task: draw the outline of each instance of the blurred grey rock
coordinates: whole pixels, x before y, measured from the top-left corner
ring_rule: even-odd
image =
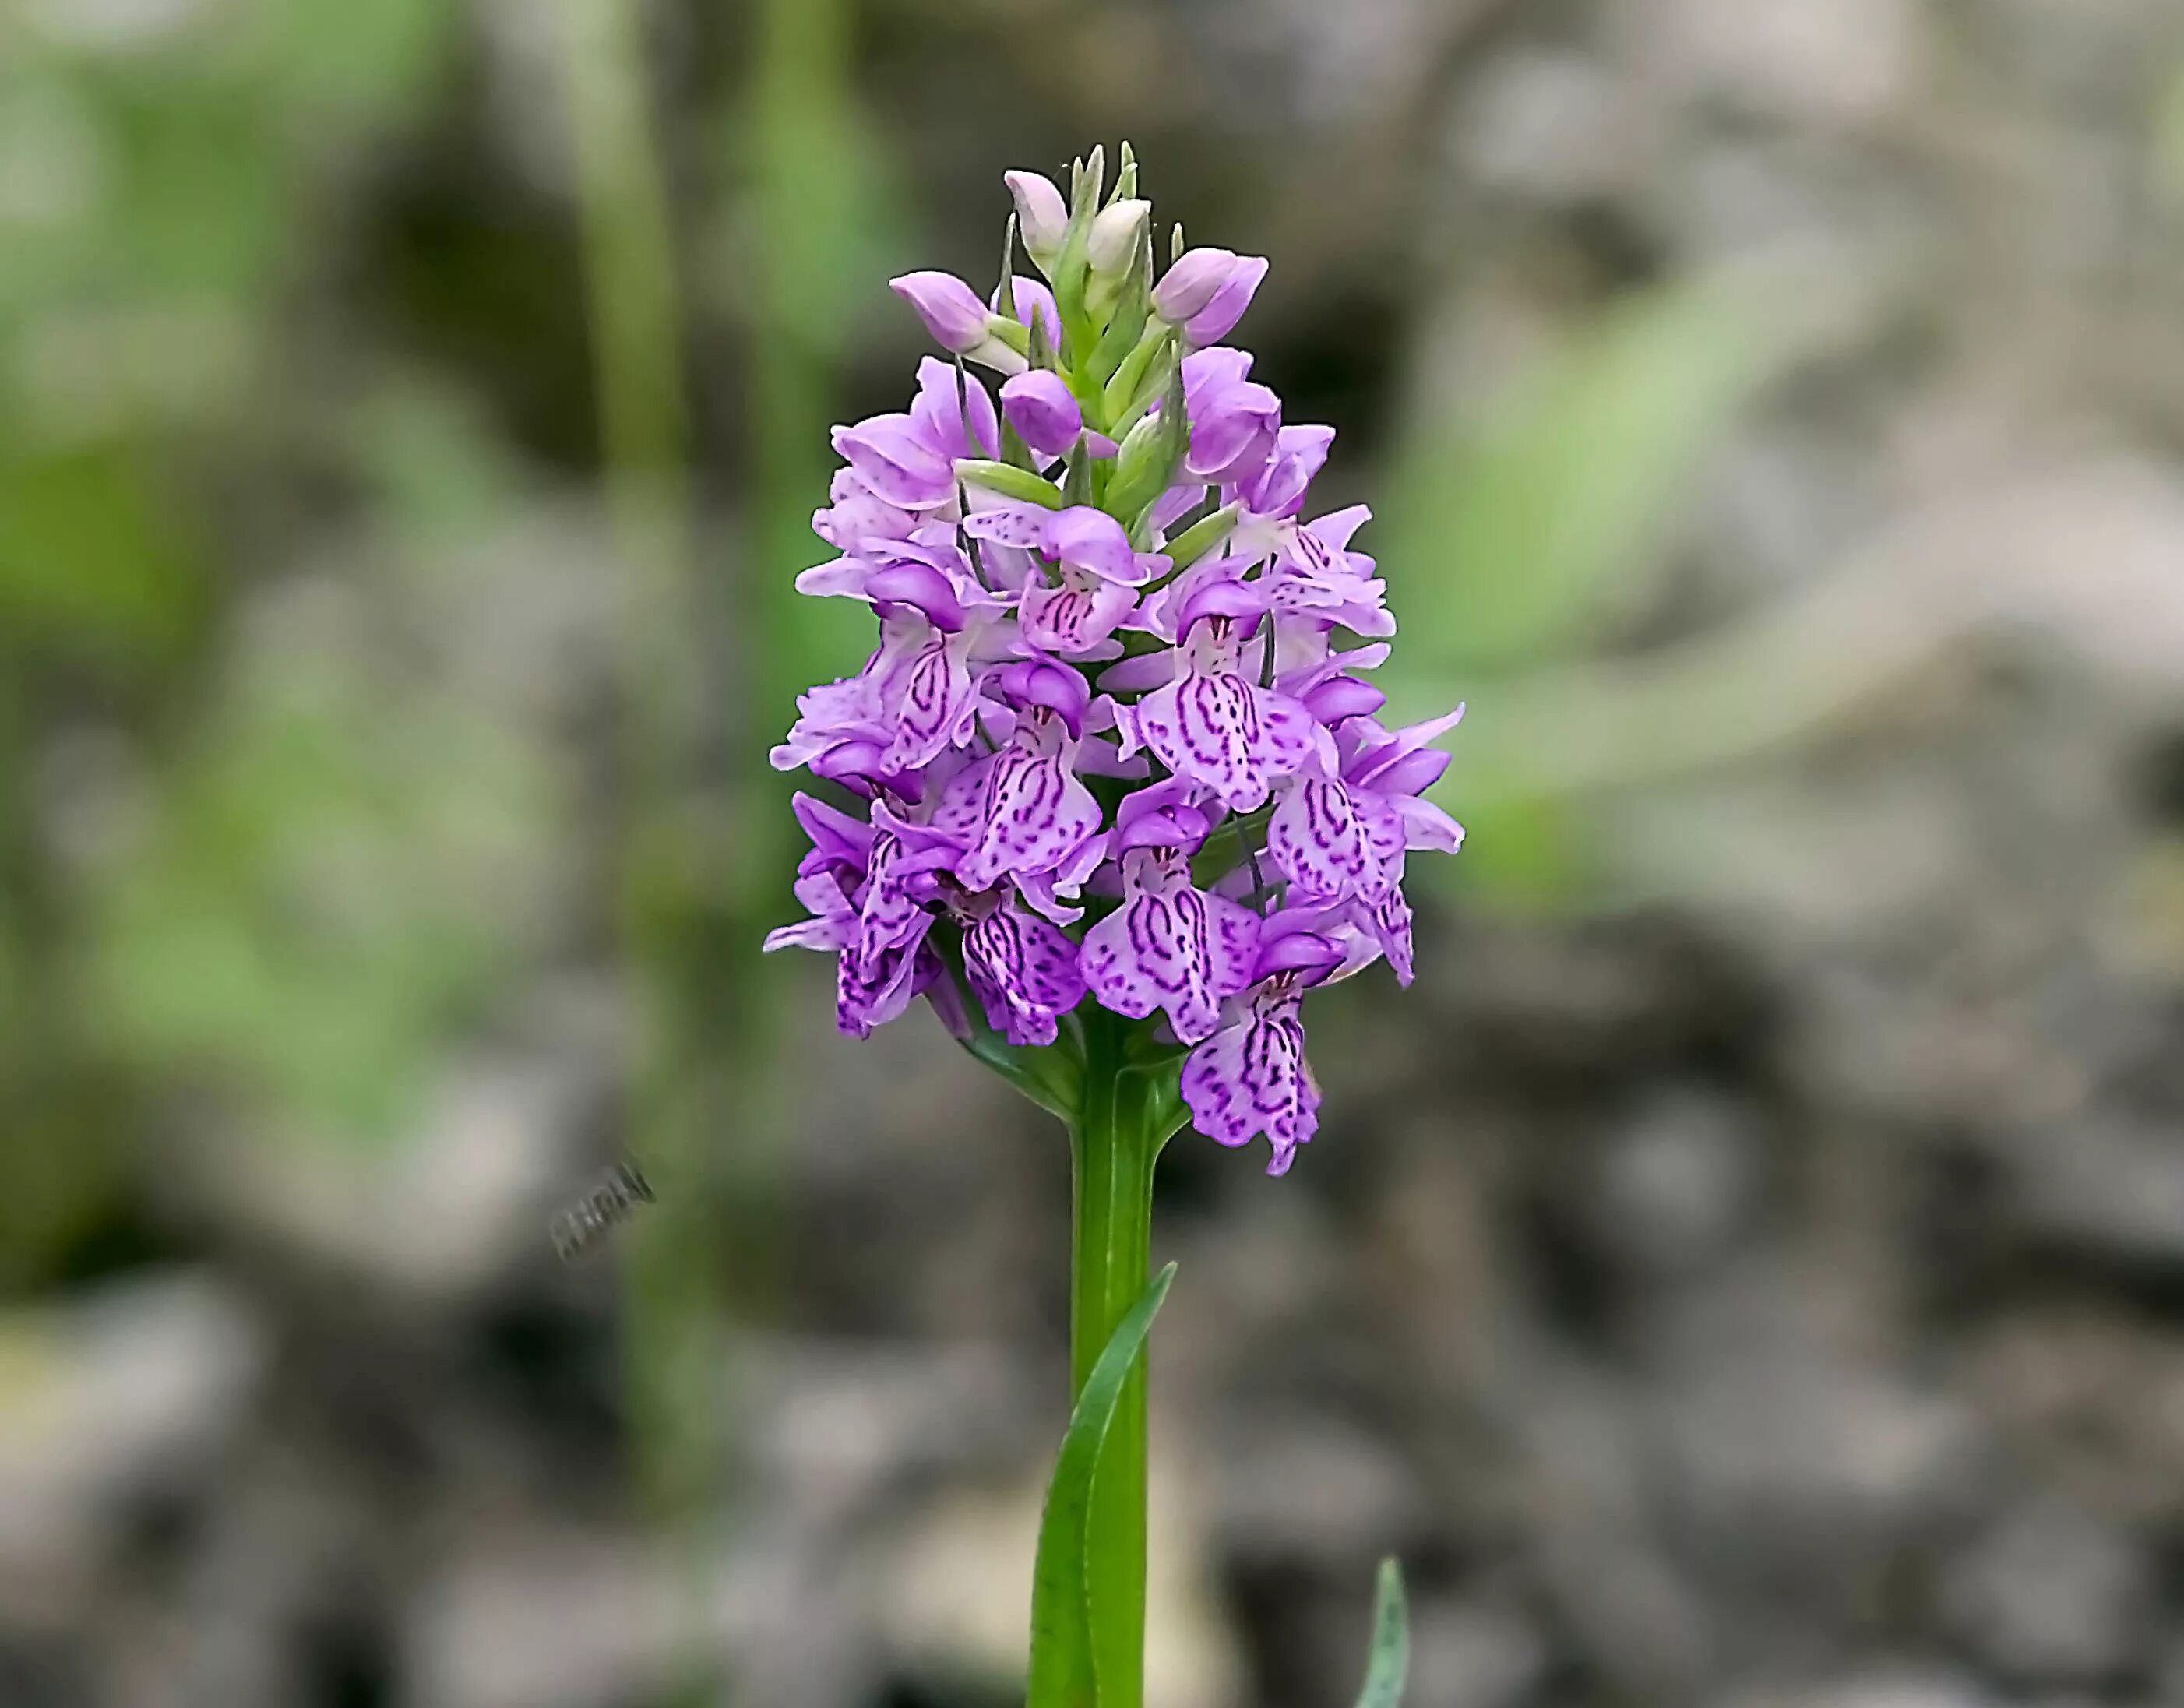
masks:
[[[1940,1672],[1879,1670],[1871,1674],[1819,1686],[1772,1689],[1735,1694],[1724,1708],[1999,1708],[1998,1699],[1989,1695],[1969,1677]]]
[[[599,1160],[587,1154],[582,1142],[607,1085],[604,1054],[573,1048],[559,1055],[470,1057],[444,1071],[415,1127],[390,1143],[372,1147],[342,1144],[322,1134],[220,1128],[195,1137],[190,1174],[172,1188],[191,1211],[214,1216],[336,1272],[362,1278],[393,1298],[423,1302],[470,1297],[522,1261],[548,1252],[550,1219],[589,1186]]]
[[[1285,1408],[1274,1415],[1237,1419],[1223,1437],[1228,1444],[1219,1457],[1214,1521],[1225,1550],[1247,1559],[1310,1560],[1319,1567],[1375,1557],[1405,1535],[1419,1517],[1422,1492],[1410,1468],[1379,1437],[1345,1422]]]
[[[1958,1510],[1970,1495],[1979,1439],[1975,1421],[1946,1394],[1914,1388],[1886,1371],[1862,1365],[1829,1349],[1811,1319],[1814,1305],[1786,1279],[1747,1276],[1681,1327],[1682,1358],[1663,1364],[1657,1414],[1667,1493],[1685,1530],[1684,1557],[1714,1582],[1758,1571],[1797,1600],[1797,1618],[1819,1623],[1851,1616],[1869,1577],[1893,1552]]]
[[[410,1700],[420,1708],[582,1708],[649,1695],[671,1679],[687,1614],[671,1561],[626,1538],[521,1523],[471,1535],[443,1571],[417,1585],[403,1665]]]
[[[1755,1200],[1763,1137],[1748,1114],[1719,1095],[1686,1085],[1652,1093],[1606,1140],[1597,1169],[1591,1216],[1596,1238],[1626,1271],[1641,1279],[1670,1279],[1702,1270],[1722,1256],[1745,1227]]]
[[[1422,1708],[1513,1708],[1530,1699],[1550,1666],[1551,1650],[1538,1631],[1524,1618],[1510,1610],[1484,1604],[1429,1602],[1412,1609],[1411,1668],[1407,1700]]]
[[[941,1473],[991,1469],[1020,1456],[1036,1399],[1023,1371],[994,1346],[960,1345],[906,1349],[898,1345],[788,1340],[744,1348],[738,1360],[738,1444],[771,1498],[800,1510],[813,1529],[830,1531],[910,1485],[922,1486]]]
[[[2152,1583],[2148,1563],[2127,1535],[2060,1499],[2040,1499],[2009,1514],[1952,1566],[1943,1586],[1944,1607],[1954,1629],[1985,1661],[2014,1680],[2051,1685],[2098,1684],[2114,1678],[2136,1661],[2147,1636]]]
[[[116,1282],[64,1305],[20,1309],[0,1318],[0,1616],[35,1623],[84,1590],[84,1579],[114,1542],[112,1527],[131,1499],[190,1485],[244,1422],[257,1391],[267,1352],[264,1327],[245,1301],[207,1273],[176,1270]]]
[[[1644,159],[1633,133],[1641,122],[1626,88],[1604,65],[1578,53],[1526,49],[1496,60],[1468,94],[1451,144],[1460,165],[1488,187],[1549,203],[1575,202],[1628,183]]]
[[[2012,1174],[2011,1212],[2019,1228],[2036,1238],[2100,1258],[2172,1270],[2184,1264],[2184,1129],[2110,1115],[2014,1134],[2007,1149]]]
[[[1799,0],[1676,0],[1642,14],[1623,14],[1624,23],[1658,75],[1747,108],[1817,124],[1847,125],[1873,120],[1907,97],[1922,66],[1922,16],[1908,0],[1847,0],[1819,8]]]

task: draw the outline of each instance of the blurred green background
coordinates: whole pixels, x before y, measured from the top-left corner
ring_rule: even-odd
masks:
[[[1154,1708],[1287,1708],[1348,1700],[1379,1553],[1411,1562],[1418,1708],[1943,1708],[2184,1701],[2184,22],[2173,0],[0,0],[0,1708],[616,1708],[674,1701],[917,1708],[1012,1700],[1039,1492],[1066,1381],[1067,1147],[917,1018],[862,1047],[833,1037],[826,968],[755,954],[792,908],[786,789],[763,765],[800,686],[854,669],[866,638],[833,603],[796,599],[835,422],[902,405],[921,337],[884,280],[918,265],[990,279],[1006,203],[999,174],[1129,137],[1161,218],[1274,264],[1239,335],[1299,420],[1340,429],[1318,504],[1365,501],[1403,639],[1382,681],[1406,712],[1470,702],[1443,797],[1471,841],[1423,886],[1419,987],[1366,981],[1314,1004],[1326,1123],[1288,1181],[1185,1135],[1164,1162],[1158,1242],[1184,1265],[1156,1357]],[[595,1255],[557,1263],[548,1221],[625,1154],[661,1199]]]

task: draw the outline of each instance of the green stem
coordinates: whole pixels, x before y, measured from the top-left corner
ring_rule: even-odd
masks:
[[[1176,1124],[1171,1105],[1158,1092],[1156,1072],[1131,1065],[1127,1055],[1128,1029],[1113,1018],[1093,1010],[1086,1020],[1086,1060],[1079,1112],[1071,1128],[1075,1173],[1071,1310],[1072,1399],[1079,1394],[1120,1321],[1143,1294],[1149,1277],[1153,1173],[1159,1151]],[[1147,1453],[1147,1366],[1142,1360],[1131,1376],[1099,1462],[1088,1522],[1086,1574],[1090,1644],[1099,1687],[1099,1708],[1139,1708],[1142,1700],[1145,1592]]]

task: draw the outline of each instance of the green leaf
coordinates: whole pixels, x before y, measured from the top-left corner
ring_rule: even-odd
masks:
[[[1357,1708],[1398,1708],[1407,1678],[1409,1655],[1407,1608],[1401,1572],[1398,1561],[1390,1556],[1380,1562],[1377,1579],[1373,1632],[1366,1677],[1357,1700]]]
[[[1031,472],[1001,463],[976,459],[959,459],[955,465],[958,477],[967,483],[1057,511],[1066,507],[1063,494],[1050,483]]]
[[[1240,514],[1240,506],[1233,503],[1201,518],[1169,542],[1166,551],[1174,570],[1185,569],[1226,538],[1234,529]]]
[[[1780,366],[1799,341],[1774,299],[1708,281],[1650,294],[1613,313],[1573,348],[1523,379],[1481,427],[1446,418],[1426,421],[1399,454],[1381,515],[1376,553],[1396,580],[1407,657],[1414,668],[1516,664],[1573,644],[1612,613],[1632,576],[1655,558],[1680,492],[1700,459],[1761,382]]]
[[[1028,1708],[1093,1708],[1097,1694],[1090,1638],[1087,1550],[1094,1479],[1102,1449],[1117,1414],[1124,1387],[1176,1272],[1173,1262],[1161,1271],[1117,1327],[1084,1384],[1064,1438],[1047,1497],[1036,1553]]]

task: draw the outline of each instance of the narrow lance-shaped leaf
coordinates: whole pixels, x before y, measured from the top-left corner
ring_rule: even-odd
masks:
[[[1096,1696],[1090,1640],[1085,1562],[1092,1484],[1102,1449],[1118,1409],[1123,1389],[1176,1271],[1173,1262],[1161,1271],[1117,1327],[1086,1381],[1064,1438],[1048,1493],[1036,1553],[1028,1708],[1093,1708]]]
[[[1399,1563],[1392,1556],[1381,1561],[1377,1577],[1373,1633],[1365,1680],[1357,1701],[1357,1708],[1398,1708],[1406,1682],[1408,1666],[1407,1616],[1402,1578]]]
[[[1065,507],[1064,495],[1051,484],[1032,471],[981,459],[959,459],[955,465],[958,479],[1011,498],[1057,510]]]

